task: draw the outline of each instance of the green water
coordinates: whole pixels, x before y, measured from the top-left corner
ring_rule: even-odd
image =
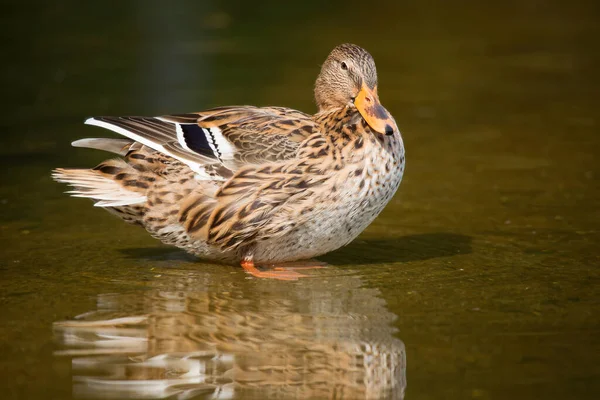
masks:
[[[0,67],[2,84],[0,223],[0,397],[26,399],[162,397],[227,398],[592,399],[600,394],[599,342],[600,190],[600,119],[600,7],[594,1],[508,1],[492,3],[432,0],[386,4],[353,1],[321,3],[247,2],[122,2],[117,4],[65,1],[5,5],[0,16],[4,58]],[[68,198],[48,174],[53,167],[92,167],[107,154],[69,147],[72,140],[106,133],[81,123],[91,115],[161,115],[231,104],[282,105],[313,112],[312,84],[327,53],[341,42],[356,42],[371,51],[378,65],[380,101],[396,117],[407,148],[407,169],[399,192],[379,218],[353,244],[321,258],[334,266],[313,272],[316,278],[285,282],[251,279],[240,268],[202,263],[173,248],[162,246],[140,229],[125,224],[85,200]]]

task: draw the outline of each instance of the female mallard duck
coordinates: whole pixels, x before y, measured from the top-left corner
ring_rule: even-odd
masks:
[[[405,162],[403,142],[395,121],[378,100],[376,67],[371,54],[356,45],[345,44],[334,48],[324,63],[315,85],[315,96],[319,111],[313,116],[288,108],[243,106],[221,107],[202,112],[155,117],[94,117],[85,122],[115,131],[128,139],[84,139],[73,142],[73,146],[100,149],[116,153],[125,158],[105,161],[93,169],[55,169],[53,177],[74,187],[72,196],[93,198],[96,206],[102,207],[130,223],[142,225],[152,236],[167,244],[174,245],[202,258],[224,262],[240,262],[245,270],[255,276],[294,280],[302,275],[284,267],[261,271],[255,265],[280,263],[311,258],[334,250],[349,243],[371,223],[393,196],[401,181]]]

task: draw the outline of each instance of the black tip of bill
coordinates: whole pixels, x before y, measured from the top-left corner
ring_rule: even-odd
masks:
[[[386,123],[385,130],[385,134],[389,136],[389,135],[393,135],[394,131],[393,127],[391,125],[387,124]]]

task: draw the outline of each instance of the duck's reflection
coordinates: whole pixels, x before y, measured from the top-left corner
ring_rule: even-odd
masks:
[[[403,342],[393,337],[393,318],[376,289],[362,288],[358,276],[345,276],[287,284],[252,281],[214,281],[215,277],[201,272],[172,271],[150,290],[131,294],[99,295],[97,310],[85,314],[74,320],[55,323],[55,333],[61,348],[56,354],[72,357],[74,396],[93,398],[278,398],[403,398],[405,385],[405,355]]]

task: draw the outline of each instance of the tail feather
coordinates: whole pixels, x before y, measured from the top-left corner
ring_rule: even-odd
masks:
[[[73,147],[88,148],[106,151],[120,155],[125,156],[131,148],[131,147],[135,142],[131,140],[127,139],[101,138],[87,138],[83,139],[77,140],[71,143]]]
[[[105,173],[101,170],[79,169],[67,169],[59,168],[54,170],[52,176],[56,181],[69,184],[74,189],[67,192],[74,197],[79,197],[90,198],[96,201],[95,206],[100,207],[118,207],[143,203],[147,201],[146,195],[139,191],[123,186],[120,181],[114,179],[114,177]],[[112,168],[119,169],[116,165],[102,164],[105,169]]]

